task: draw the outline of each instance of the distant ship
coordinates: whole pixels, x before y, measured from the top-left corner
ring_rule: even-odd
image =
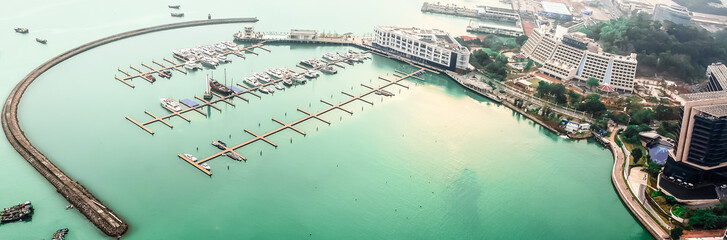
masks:
[[[64,228],[56,231],[53,235],[51,240],[65,240],[65,236],[68,232],[69,230],[68,228]]]
[[[179,9],[180,7],[180,5],[168,5],[169,8],[175,9]]]
[[[40,43],[45,44],[47,43],[47,40],[45,39],[36,38],[36,41]]]
[[[160,98],[161,105],[173,111],[177,112],[182,110],[180,105],[179,102],[178,102],[171,98]]]
[[[0,223],[4,223],[27,220],[31,218],[34,210],[31,201],[26,202],[9,208],[6,208],[2,211],[0,211]]]
[[[15,28],[14,30],[18,33],[27,33],[30,31],[26,28]]]
[[[184,15],[184,13],[171,13],[171,16],[174,17],[183,17]]]

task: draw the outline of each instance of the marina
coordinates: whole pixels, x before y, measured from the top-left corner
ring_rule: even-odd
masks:
[[[332,123],[320,116],[333,110],[338,109],[350,114],[354,113],[342,107],[354,101],[361,101],[372,105],[374,103],[362,98],[371,94],[381,93],[387,87],[394,85],[409,87],[399,83],[411,77],[413,78],[425,72],[425,69],[420,69],[416,71],[408,74],[401,73],[402,75],[394,75],[398,78],[391,80],[380,77],[388,82],[378,87],[372,87],[364,86],[371,89],[359,95],[353,95],[349,93],[341,91],[341,93],[351,98],[337,104],[333,104],[324,100],[319,101],[331,106],[316,113],[311,113],[299,108],[296,109],[307,116],[287,124],[272,117],[273,121],[283,126],[263,134],[259,135],[247,129],[244,129],[245,132],[253,136],[253,138],[237,145],[229,147],[225,144],[214,140],[212,144],[222,151],[197,161],[192,160],[190,157],[183,154],[178,154],[178,157],[182,159],[204,173],[211,176],[211,171],[201,165],[220,156],[231,154],[245,160],[245,157],[234,151],[238,149],[261,140],[276,148],[279,146],[266,138],[283,130],[290,129],[303,135],[307,134],[294,126],[311,119],[316,119],[329,125]]]
[[[265,93],[273,93],[275,88],[281,89],[280,84],[291,85],[293,81],[301,84],[305,82],[304,74],[313,71],[324,71],[324,68],[332,68],[331,66],[344,67],[337,63],[348,61],[353,58],[360,59],[369,52],[362,52],[354,54],[350,52],[341,57],[324,65],[318,67],[307,69],[306,73],[295,73],[290,70],[268,69],[267,73],[252,73],[256,78],[263,79],[264,83],[257,82],[254,78],[245,78],[245,84],[237,83],[237,86],[225,86],[214,80],[207,79],[208,85],[217,92],[209,92],[209,98],[200,98],[198,95],[193,98],[202,103],[195,102],[195,100],[185,99],[180,100],[181,105],[188,107],[184,110],[177,103],[169,103],[169,98],[163,98],[161,106],[171,113],[160,117],[146,110],[143,112],[153,119],[144,122],[140,122],[128,116],[124,116],[128,120],[153,136],[155,132],[146,126],[150,124],[160,122],[170,128],[174,126],[165,120],[177,116],[188,122],[192,121],[182,114],[194,111],[206,117],[207,115],[202,109],[205,107],[213,108],[221,112],[222,110],[214,105],[221,102],[232,106],[236,106],[231,100],[235,98],[250,102],[241,95],[248,94],[261,98],[262,97],[254,92],[258,91]],[[269,73],[273,73],[275,78],[266,77]],[[152,70],[155,72],[160,70]]]
[[[182,63],[175,62],[165,57],[163,59],[169,66],[154,60],[151,61],[161,68],[155,68],[144,63],[140,65],[150,70],[146,71],[143,71],[136,67],[128,66],[137,73],[133,74],[120,68],[116,69],[126,76],[124,77],[114,76],[116,80],[121,82],[130,87],[135,88],[135,85],[129,81],[136,78],[141,78],[151,83],[156,81],[146,76],[154,76],[151,74],[156,74],[162,77],[169,76],[164,72],[168,73],[170,70],[174,70],[184,74],[188,74],[183,68],[191,69],[192,68],[196,68],[196,64],[200,62],[204,62],[205,58],[192,58],[188,59],[176,54],[174,56],[178,61],[182,61]],[[262,48],[264,42],[260,42],[237,50],[228,49],[214,55],[225,57],[229,55],[233,55],[244,58],[244,56],[241,52],[255,53],[252,50],[256,48]],[[189,68],[186,66],[193,65]]]

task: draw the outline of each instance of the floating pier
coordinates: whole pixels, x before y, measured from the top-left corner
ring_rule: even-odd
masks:
[[[242,155],[236,152],[236,150],[260,140],[265,142],[276,148],[278,145],[266,138],[285,129],[290,129],[299,133],[305,136],[305,132],[295,127],[297,125],[311,119],[316,119],[330,125],[331,122],[322,118],[322,115],[335,109],[339,109],[350,114],[354,113],[342,107],[354,101],[362,101],[373,105],[373,103],[362,98],[378,91],[385,91],[384,88],[394,85],[400,85],[399,82],[416,75],[423,73],[426,69],[422,68],[414,72],[401,76],[378,87],[368,87],[369,90],[359,95],[355,96],[345,92],[341,92],[344,94],[351,97],[351,98],[337,104],[333,104],[324,100],[320,101],[331,106],[316,113],[311,113],[299,108],[296,110],[306,115],[306,116],[287,124],[272,117],[272,121],[276,122],[282,126],[266,133],[259,135],[247,129],[244,129],[245,132],[253,136],[253,138],[237,145],[230,147],[220,145],[225,149],[198,161],[194,162],[180,154],[178,156],[206,174],[211,176],[212,173],[200,166],[200,164],[230,153],[236,154],[242,157]]]
[[[197,96],[193,96],[200,103],[187,99],[185,99],[179,102],[187,108],[180,111],[175,111],[166,107],[164,108],[172,113],[159,117],[147,111],[144,112],[153,119],[144,122],[140,122],[126,115],[125,118],[145,131],[153,135],[154,135],[154,131],[145,126],[153,123],[160,122],[169,127],[174,128],[171,124],[165,120],[176,116],[181,118],[188,122],[192,120],[182,115],[184,114],[193,111],[201,114],[206,117],[207,115],[201,109],[205,107],[211,107],[221,112],[223,110],[214,104],[222,102],[234,107],[236,106],[231,100],[235,98],[243,99],[241,100],[248,102],[250,101],[240,95],[250,94],[259,98],[262,97],[255,92],[260,88],[278,84],[292,77],[291,75],[283,78],[272,80],[267,83],[254,87],[248,87],[240,83],[236,84],[244,89],[244,91],[233,86],[228,86],[232,89],[237,89],[228,95],[223,95],[213,92],[213,99],[207,100]],[[333,64],[347,60],[351,58],[343,58],[331,63]],[[323,67],[319,67],[317,68],[312,68],[309,70],[318,70]],[[258,46],[258,44],[253,46]]]
[[[174,70],[184,74],[188,73],[182,69],[186,61],[186,60],[182,58],[175,55],[174,58],[175,58],[183,63],[176,63],[166,58],[162,59],[171,65],[165,65],[157,61],[153,60],[151,61],[160,67],[158,70],[149,65],[141,62],[141,65],[150,71],[143,71],[138,68],[133,66],[128,67],[132,69],[138,73],[132,74],[120,68],[117,68],[118,71],[125,75],[125,77],[121,77],[115,76],[115,78],[130,87],[134,88],[135,86],[128,81],[137,78],[141,78],[151,83],[155,82],[145,77],[145,76],[150,75],[155,73],[162,77],[171,78],[162,72],[165,70]],[[246,58],[240,52],[248,51],[257,55],[258,54],[250,51],[255,48],[261,48],[265,42],[260,42],[253,45],[237,50],[230,50],[226,52],[219,54],[225,56],[230,55],[234,55],[242,58]],[[270,50],[264,49],[268,52]]]

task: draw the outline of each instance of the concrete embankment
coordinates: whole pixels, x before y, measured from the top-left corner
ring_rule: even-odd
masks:
[[[114,35],[85,44],[67,51],[49,60],[36,68],[17,84],[8,97],[2,109],[1,123],[7,139],[16,151],[56,188],[59,193],[64,197],[105,234],[116,237],[123,235],[128,229],[128,224],[112,210],[106,206],[83,186],[69,177],[33,145],[25,135],[19,124],[17,116],[18,105],[25,91],[34,80],[50,68],[80,53],[111,42],[147,33],[172,29],[205,25],[252,22],[259,21],[255,18],[230,18],[226,19],[202,20],[167,24],[130,31]]]

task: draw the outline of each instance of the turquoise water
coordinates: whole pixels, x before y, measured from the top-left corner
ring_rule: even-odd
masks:
[[[216,152],[209,142],[218,138],[232,145],[251,139],[242,129],[263,133],[279,127],[271,118],[289,122],[305,116],[294,109],[299,108],[312,112],[326,108],[320,99],[335,103],[348,98],[339,92],[359,93],[366,89],[359,84],[375,85],[384,84],[377,77],[390,75],[395,69],[410,72],[415,69],[398,62],[378,57],[285,91],[257,98],[247,94],[250,104],[236,99],[237,107],[219,105],[223,112],[212,110],[209,119],[195,113],[186,114],[192,122],[172,118],[173,130],[158,122],[149,126],[156,133],[153,137],[123,118],[127,115],[141,122],[149,119],[144,110],[160,115],[166,112],[158,104],[158,97],[191,98],[202,93],[204,71],[183,75],[175,72],[172,80],[160,79],[153,85],[136,79],[134,90],[115,80],[116,68],[170,58],[170,50],[231,39],[231,33],[240,30],[240,25],[221,25],[154,33],[106,45],[82,54],[53,68],[31,85],[20,106],[19,118],[28,138],[64,171],[81,183],[129,222],[128,239],[268,238],[275,239],[465,239],[472,238],[613,239],[647,239],[651,238],[620,202],[610,183],[611,154],[594,143],[565,141],[511,111],[464,90],[444,76],[425,74],[426,82],[408,81],[409,89],[393,86],[394,98],[368,97],[374,106],[359,101],[346,106],[354,115],[335,110],[323,116],[333,123],[329,126],[315,119],[298,125],[308,136],[287,130],[268,138],[280,146],[276,149],[261,141],[237,151],[249,159],[245,164],[222,157],[209,162],[214,175],[210,178],[175,156],[187,152],[201,158]],[[5,44],[0,50],[0,78],[3,97],[28,72],[47,59],[80,44],[126,30],[175,21],[168,16],[167,4],[152,4],[139,1],[116,3],[77,1],[50,4],[28,1],[8,4],[0,12],[0,38]],[[291,28],[311,28],[329,32],[367,34],[375,24],[433,26],[460,34],[469,20],[419,13],[420,1],[305,2],[228,2],[210,3],[178,1],[189,20],[212,13],[214,17],[258,16],[261,21],[254,26],[261,31],[285,31]],[[0,141],[0,193],[0,205],[5,206],[32,199],[37,211],[32,221],[0,225],[0,239],[47,239],[57,228],[70,227],[69,239],[99,239],[105,236],[75,210],[63,210],[68,203],[4,141]],[[242,77],[273,66],[294,69],[298,60],[352,48],[327,46],[279,45],[243,60],[232,56],[233,63],[225,65],[228,81],[240,82]],[[22,25],[30,28],[30,35],[15,34],[11,28]],[[46,47],[33,42],[35,36],[49,39]],[[216,79],[223,79],[222,68],[214,72]]]

